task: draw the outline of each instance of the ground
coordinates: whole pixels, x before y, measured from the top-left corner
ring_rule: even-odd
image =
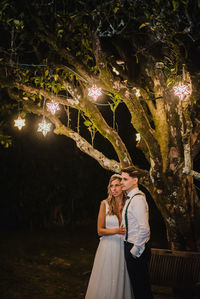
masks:
[[[96,226],[94,222],[89,222],[85,224],[68,225],[67,227],[60,227],[48,229],[40,231],[1,231],[0,236],[1,240],[0,253],[1,258],[0,263],[0,299],[68,299],[68,298],[79,299],[84,298],[85,293],[95,253],[99,240],[96,231]],[[174,295],[171,288],[156,286],[152,286],[155,299],[191,299],[192,297],[188,295]]]

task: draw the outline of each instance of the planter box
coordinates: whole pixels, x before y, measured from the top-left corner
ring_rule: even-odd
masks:
[[[150,276],[151,284],[159,285],[168,286],[176,288],[194,288],[200,280],[200,252],[194,252],[176,251],[172,253],[172,250],[158,249],[152,248],[152,254],[150,262]]]

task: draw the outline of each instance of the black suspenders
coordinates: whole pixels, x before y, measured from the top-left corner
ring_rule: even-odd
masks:
[[[127,214],[128,208],[130,204],[131,200],[132,202],[133,197],[135,197],[137,195],[144,195],[141,193],[138,193],[134,194],[132,198],[130,200],[126,208],[125,213],[125,222],[126,230],[125,239],[126,243],[128,239],[128,219]]]

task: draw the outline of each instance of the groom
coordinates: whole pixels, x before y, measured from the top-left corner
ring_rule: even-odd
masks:
[[[148,218],[149,218],[148,211],[148,205],[146,201],[145,194],[139,190],[138,185],[138,181],[141,176],[141,173],[133,167],[131,166],[126,168],[122,169],[122,190],[126,191],[128,197],[125,206],[123,210],[123,223],[126,227],[125,242],[124,241],[125,249],[125,257],[128,271],[132,286],[135,299],[153,299],[149,279],[148,266],[151,254],[150,251],[149,241],[150,237],[150,230]]]

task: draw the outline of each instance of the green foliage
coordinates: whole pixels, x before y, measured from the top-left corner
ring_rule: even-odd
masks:
[[[168,87],[175,82],[175,79],[170,77],[168,79],[167,77],[166,86]]]
[[[2,134],[0,131],[0,146],[4,148],[9,148],[12,144],[12,140],[11,136],[6,136],[8,135]],[[4,124],[3,125],[1,121],[0,123],[0,127],[2,127]]]
[[[110,103],[110,108],[114,114],[116,110],[119,105],[120,102],[122,101],[118,95],[117,94],[113,96],[112,95],[111,99],[113,103]]]
[[[179,1],[173,0],[172,0],[173,10],[176,11],[178,9],[179,5]]]
[[[23,30],[24,26],[24,13],[22,12],[17,13],[17,11],[15,5],[12,1],[6,0],[5,0],[0,3],[0,20],[4,25],[5,26],[10,29],[11,28],[15,28],[16,31],[20,31]]]
[[[40,88],[44,89],[49,92],[51,91],[57,94],[61,91],[66,89],[62,83],[61,80],[64,78],[70,77],[65,73],[61,73],[61,78],[60,76],[58,72],[59,72],[59,70],[54,73],[50,73],[52,72],[49,68],[47,69],[42,69],[38,68],[40,69],[36,69],[32,74],[31,70],[21,71],[19,69],[18,74],[19,74],[21,79],[20,82],[23,83],[32,83],[32,85],[40,89]],[[23,99],[25,100],[29,100],[28,99],[26,95],[33,100],[38,96],[41,100],[41,96],[39,92],[35,95],[25,92],[24,91],[24,95]]]
[[[195,97],[190,97],[191,101],[195,104],[197,104],[197,98]]]
[[[113,113],[113,127],[115,130],[115,113],[117,108],[122,100],[120,99],[118,95],[114,95],[116,96],[111,97],[111,100],[114,102],[110,104],[110,108]]]
[[[94,141],[95,135],[97,131],[97,130],[93,123],[88,119],[87,120],[84,116],[85,122],[84,120],[84,124],[87,128],[90,133],[92,146],[94,145]]]
[[[146,22],[142,24],[139,26],[139,29],[143,29],[142,28],[147,26],[151,24],[148,22]]]
[[[0,122],[0,147],[8,148],[9,147],[12,145],[12,139],[10,135],[8,135],[8,128],[10,125],[7,120],[10,115],[12,114],[14,109],[16,109],[16,105],[17,106],[15,103],[9,104],[11,103],[6,104],[2,103],[1,106],[0,113],[0,117],[1,121]],[[3,100],[2,102],[4,102]]]

